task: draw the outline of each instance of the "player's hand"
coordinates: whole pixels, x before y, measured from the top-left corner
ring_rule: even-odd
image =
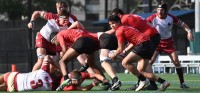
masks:
[[[94,80],[92,84],[93,86],[97,86],[100,82],[99,80],[95,79]]]
[[[114,51],[110,51],[108,56],[112,59],[110,60],[114,60],[116,56],[115,52]]]
[[[34,27],[34,22],[32,21],[28,23],[28,28],[29,28],[33,29]]]
[[[188,32],[187,38],[189,39],[187,40],[193,40],[193,36],[192,32]]]
[[[63,91],[64,87],[70,85],[71,83],[71,79],[66,79],[68,80],[64,80],[61,84],[56,90],[57,91]]]

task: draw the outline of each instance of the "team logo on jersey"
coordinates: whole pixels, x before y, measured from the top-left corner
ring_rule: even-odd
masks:
[[[171,26],[171,23],[168,23],[168,26]]]

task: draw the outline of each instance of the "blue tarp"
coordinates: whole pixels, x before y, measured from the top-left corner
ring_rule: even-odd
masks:
[[[194,10],[177,10],[173,11],[169,11],[169,13],[173,15],[178,17],[186,14],[194,13]],[[100,25],[104,25],[108,24],[108,20],[107,19],[103,19],[103,20],[96,21],[92,23],[92,25],[99,26]],[[141,16],[145,18],[146,18],[154,13],[139,13],[141,14],[136,14]]]

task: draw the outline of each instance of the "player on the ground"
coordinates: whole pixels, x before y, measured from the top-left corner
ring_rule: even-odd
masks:
[[[99,74],[92,73],[82,72],[75,70],[71,72],[68,74],[68,76],[70,80],[68,84],[68,85],[65,86],[61,88],[57,89],[57,91],[76,91],[74,90],[81,91],[85,91],[90,90],[95,86],[96,86],[100,83],[99,81],[103,82],[105,85],[106,83],[109,84],[109,81]],[[85,86],[81,86],[81,85],[84,81],[86,79],[94,79],[94,81],[90,84]],[[62,78],[61,83],[64,81],[64,78]]]
[[[52,90],[53,87],[59,87],[52,84],[53,82],[51,75],[52,72],[50,72],[50,64],[54,66],[56,66],[55,65],[50,57],[50,56],[46,55],[44,59],[42,65],[40,69],[32,72],[26,73],[13,72],[9,72],[0,76],[0,90],[3,91],[7,91],[11,92],[18,91],[47,91]],[[56,80],[55,82],[57,82]],[[59,80],[58,81],[59,83]]]

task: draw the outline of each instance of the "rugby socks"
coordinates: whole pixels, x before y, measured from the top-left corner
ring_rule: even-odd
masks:
[[[138,77],[139,80],[141,81],[145,81],[146,79],[141,73]]]
[[[184,83],[184,80],[182,67],[176,67],[176,69],[180,82],[180,84]]]
[[[157,86],[155,81],[150,80],[150,85],[155,86]]]
[[[157,81],[161,84],[165,82],[166,80],[163,79],[159,77]]]
[[[79,70],[81,72],[87,71],[86,70],[90,67],[88,66],[90,65],[86,64],[82,66],[81,67]]]
[[[118,77],[114,77],[112,80],[112,84],[113,83],[118,81]]]

